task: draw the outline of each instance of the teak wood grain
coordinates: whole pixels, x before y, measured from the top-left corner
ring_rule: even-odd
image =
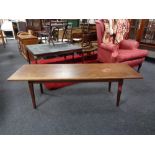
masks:
[[[33,35],[29,34],[25,35],[20,35],[20,34],[16,37],[19,37],[17,38],[21,40],[28,39],[37,39],[37,37]]]
[[[98,63],[100,64],[34,64],[24,65],[19,69],[11,76],[7,79],[9,80],[22,81],[36,81],[34,82],[41,81],[89,81],[104,81],[109,80],[113,81],[121,79],[142,79],[142,76],[129,66],[126,64],[120,64],[122,63],[114,64],[102,64]]]

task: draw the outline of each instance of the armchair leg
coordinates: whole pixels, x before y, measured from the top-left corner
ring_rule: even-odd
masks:
[[[111,90],[111,82],[109,82],[108,89],[109,93]]]
[[[140,69],[142,65],[142,64],[143,63],[139,64],[137,71],[140,72]]]

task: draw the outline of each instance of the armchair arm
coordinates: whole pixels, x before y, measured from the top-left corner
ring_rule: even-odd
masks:
[[[118,46],[113,44],[105,44],[103,43],[99,46],[102,48],[111,52],[113,52],[117,50],[118,50]]]
[[[118,45],[112,44],[106,44],[102,43],[100,46],[101,49],[108,51],[111,56],[111,62],[115,62],[118,55]]]
[[[122,49],[137,49],[139,47],[139,43],[138,42],[134,40],[129,39],[127,40],[122,40],[119,45],[119,48]]]

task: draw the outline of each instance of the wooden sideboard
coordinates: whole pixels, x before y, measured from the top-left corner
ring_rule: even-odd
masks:
[[[38,44],[38,38],[36,36],[26,33],[22,33],[18,35],[17,34],[18,43],[19,51],[22,56],[27,60],[28,60],[27,56],[26,45]]]

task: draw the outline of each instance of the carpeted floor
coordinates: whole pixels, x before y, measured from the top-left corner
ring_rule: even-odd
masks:
[[[1,44],[0,47],[0,134],[68,134],[66,135],[75,134],[106,134],[111,135],[130,134],[155,134],[155,63],[147,61],[142,65],[141,73],[145,79],[141,80],[125,80],[123,87],[123,92],[121,98],[121,104],[119,108],[115,106],[117,87],[116,83],[112,83],[112,94],[107,91],[108,85],[107,83],[82,83],[51,91],[45,89],[45,95],[40,95],[39,86],[35,85],[36,96],[37,104],[39,105],[37,110],[32,109],[31,100],[28,89],[27,83],[21,82],[8,82],[6,79],[22,65],[26,63],[22,56],[18,52],[16,41],[10,39],[5,50]]]

